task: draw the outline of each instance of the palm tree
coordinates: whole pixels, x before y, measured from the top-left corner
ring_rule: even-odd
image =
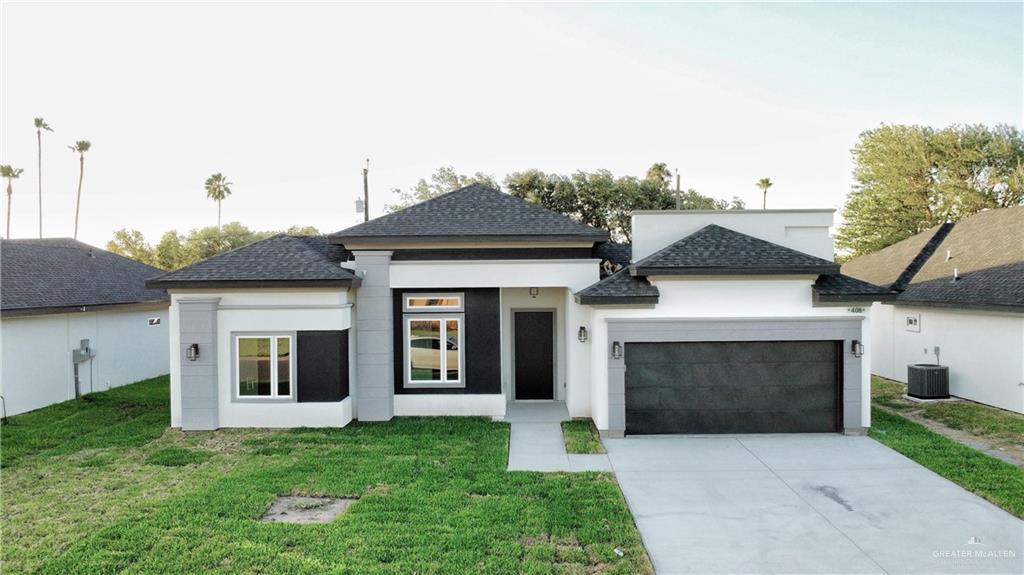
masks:
[[[763,209],[766,209],[766,199],[768,188],[770,188],[773,184],[769,178],[765,177],[760,179],[756,184],[763,192]]]
[[[39,237],[43,238],[42,218],[42,185],[41,181],[42,167],[41,142],[41,133],[43,130],[53,132],[52,128],[47,124],[43,118],[34,118],[34,125],[37,131],[38,168],[37,181],[38,181],[39,219]]]
[[[79,179],[76,203],[74,232],[73,239],[77,239],[78,224],[79,220],[80,201],[83,177],[84,175],[84,153],[88,151],[91,147],[91,142],[83,140],[77,142],[73,145],[68,147],[74,152],[80,154],[80,175]]]
[[[11,202],[13,191],[12,184],[12,180],[19,178],[23,170],[19,168],[14,168],[9,165],[0,165],[0,177],[7,178],[7,203],[6,226],[6,235],[7,239],[11,238],[10,228],[11,218]]]
[[[230,186],[233,185],[220,173],[215,173],[205,180],[205,187],[208,198],[215,200],[218,206],[218,230],[221,229],[221,201],[231,194]]]

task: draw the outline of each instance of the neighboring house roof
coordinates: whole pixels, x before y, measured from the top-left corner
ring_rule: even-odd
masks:
[[[69,238],[21,239],[0,241],[0,307],[5,315],[28,315],[40,313],[54,313],[92,308],[167,301],[168,295],[161,289],[147,289],[144,281],[162,270]]]
[[[280,234],[207,259],[181,269],[152,278],[146,284],[151,287],[168,288],[247,287],[327,287],[356,285],[360,281],[351,270],[340,267],[346,257],[345,250],[328,242],[325,236],[292,236]]]
[[[1024,308],[1024,206],[979,212],[954,224],[943,224],[874,253],[856,258],[843,265],[843,273],[860,279],[887,283],[900,292],[895,303],[900,303],[1016,311]]]
[[[608,233],[532,203],[479,184],[473,184],[446,194],[329,235],[331,243],[343,244],[347,242],[370,243],[381,245],[391,242],[425,241],[440,242],[556,241],[581,240],[598,242],[608,240]]]
[[[833,262],[719,226],[711,224],[630,266],[632,275],[750,275],[773,274],[817,274],[838,273],[840,267]]]
[[[658,303],[660,295],[658,289],[645,278],[630,275],[628,268],[623,268],[575,294],[575,301],[580,304],[591,305],[654,304]]]

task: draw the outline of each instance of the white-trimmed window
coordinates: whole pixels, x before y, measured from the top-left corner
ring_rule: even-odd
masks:
[[[439,293],[437,294],[405,294],[403,300],[403,311],[408,312],[448,312],[463,311],[463,294],[459,293]]]
[[[242,399],[251,398],[289,398],[293,396],[295,386],[293,365],[294,349],[294,338],[289,335],[239,335],[235,339],[236,359],[236,388],[238,397]]]
[[[462,351],[464,347],[464,318],[461,314],[443,315],[412,314],[404,316],[405,334],[405,387],[464,387],[464,355]]]

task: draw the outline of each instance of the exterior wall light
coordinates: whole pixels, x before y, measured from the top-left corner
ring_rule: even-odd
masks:
[[[850,350],[854,357],[859,358],[863,356],[864,352],[864,347],[862,343],[858,340],[852,340],[851,346]]]
[[[198,343],[194,343],[189,345],[186,349],[186,358],[190,361],[194,361],[198,360],[200,356],[199,347]]]
[[[580,343],[586,343],[588,340],[588,332],[586,326],[580,326],[578,332],[578,339]]]
[[[535,287],[530,287],[529,290],[529,294],[532,298],[536,298],[539,294],[539,288]]]
[[[623,355],[622,344],[618,341],[614,341],[612,345],[612,349],[611,353],[613,359],[621,359]]]

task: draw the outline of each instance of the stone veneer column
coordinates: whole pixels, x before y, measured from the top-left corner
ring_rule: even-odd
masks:
[[[206,298],[202,299],[178,299],[179,351],[181,402],[181,428],[186,431],[213,430],[219,428],[219,420],[217,358],[217,310],[220,298]],[[191,362],[186,356],[186,349],[193,344],[199,344],[199,358]]]
[[[356,382],[357,418],[362,421],[388,421],[394,416],[394,372],[393,303],[389,274],[392,251],[354,251],[356,273],[362,276],[362,282],[356,293],[356,305],[357,375]]]

